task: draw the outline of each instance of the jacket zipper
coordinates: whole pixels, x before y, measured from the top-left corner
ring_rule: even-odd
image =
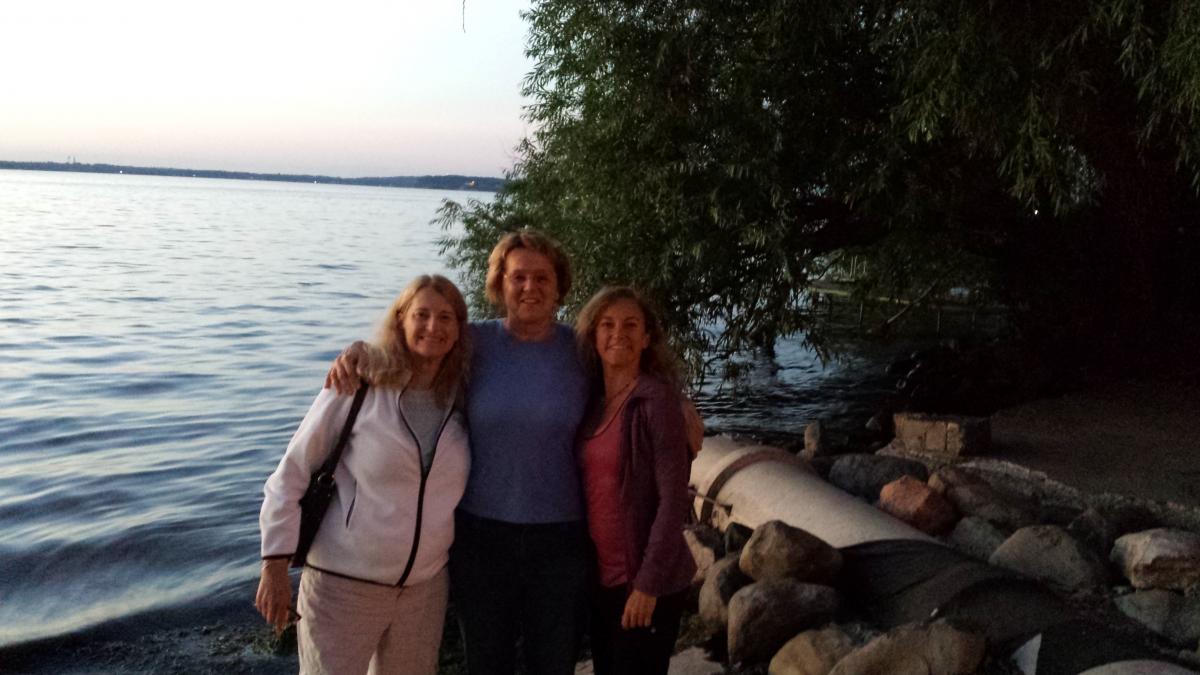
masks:
[[[403,586],[409,576],[414,565],[419,546],[422,525],[424,498],[428,476],[431,471],[433,463],[442,434],[454,410],[453,405],[448,411],[444,418],[436,436],[428,467],[425,467],[421,457],[421,449],[419,440],[405,417],[398,396],[397,401],[398,411],[400,418],[413,440],[417,455],[418,464],[421,468],[421,479],[419,485],[417,511],[414,529],[413,541],[408,560],[399,580],[395,585],[398,587]],[[402,390],[400,396],[404,395]]]

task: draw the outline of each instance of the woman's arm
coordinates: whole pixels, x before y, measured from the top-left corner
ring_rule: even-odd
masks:
[[[659,497],[654,519],[638,573],[632,584],[633,588],[649,595],[654,595],[668,583],[678,561],[678,546],[673,544],[675,539],[680,537],[688,509],[688,485],[690,461],[685,422],[679,401],[671,398],[663,399],[649,398],[640,413],[645,430],[641,437],[649,442],[657,492]]]

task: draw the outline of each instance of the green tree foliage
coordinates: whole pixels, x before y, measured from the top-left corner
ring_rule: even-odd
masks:
[[[1183,317],[1197,315],[1200,282],[1187,259],[1200,253],[1196,191],[1200,184],[1200,135],[1194,121],[1200,102],[1200,2],[1184,1],[1098,0],[1045,3],[965,3],[946,0],[925,0],[882,7],[885,25],[876,42],[894,50],[897,102],[890,111],[896,141],[919,147],[948,144],[1001,179],[997,187],[1024,207],[1025,217],[1006,216],[988,227],[996,234],[995,245],[982,251],[1001,277],[1003,298],[1016,309],[1025,335],[1052,356],[1082,363],[1126,361],[1152,341],[1183,327]],[[956,181],[941,187],[942,194],[960,187]],[[1002,195],[990,189],[993,204]]]
[[[1200,103],[1197,3],[1106,0],[1018,4],[946,1],[832,3],[801,0],[540,0],[527,15],[534,68],[524,83],[533,134],[519,148],[511,181],[492,203],[446,203],[440,219],[458,233],[446,242],[453,261],[475,280],[481,279],[489,249],[501,232],[525,225],[543,230],[564,242],[579,272],[572,308],[605,283],[634,283],[659,303],[674,336],[691,360],[773,343],[775,336],[800,332],[819,349],[827,343],[807,285],[849,253],[869,260],[860,291],[932,299],[954,286],[972,287],[1013,306],[1021,323],[1057,349],[1076,343],[1131,312],[1147,326],[1159,315],[1156,298],[1164,283],[1178,290],[1182,265],[1158,266],[1174,244],[1194,241],[1200,151],[1194,117]],[[1066,300],[1093,297],[1097,288],[1103,297],[1074,312]]]

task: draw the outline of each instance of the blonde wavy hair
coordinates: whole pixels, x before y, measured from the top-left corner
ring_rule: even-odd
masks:
[[[433,392],[439,405],[446,406],[458,397],[470,357],[467,305],[460,291],[451,281],[440,275],[421,275],[408,284],[392,304],[382,320],[374,340],[366,344],[366,363],[359,367],[359,373],[377,386],[400,387],[406,386],[412,375],[412,357],[404,332],[403,322],[417,294],[427,288],[437,293],[452,306],[458,326],[458,339],[444,358],[433,381]]]
[[[679,389],[681,385],[680,370],[677,357],[669,345],[658,313],[647,299],[636,289],[626,286],[616,286],[602,288],[587,303],[578,315],[575,328],[578,351],[586,369],[595,382],[603,383],[603,366],[596,351],[596,331],[601,316],[608,307],[621,300],[629,300],[637,305],[643,316],[644,327],[649,338],[649,344],[641,353],[639,365],[640,372],[655,376],[665,381],[674,389]]]
[[[550,262],[555,272],[558,295],[556,303],[561,305],[572,285],[572,275],[568,259],[558,243],[540,232],[529,229],[523,229],[505,234],[494,247],[489,256],[485,287],[487,300],[496,307],[504,309],[503,286],[503,278],[506,273],[505,260],[513,250],[524,248],[544,255]]]

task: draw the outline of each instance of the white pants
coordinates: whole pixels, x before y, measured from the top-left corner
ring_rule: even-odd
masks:
[[[436,671],[448,596],[448,573],[445,568],[429,581],[401,588],[384,586],[343,578],[306,567],[302,572],[297,610],[300,616],[297,626],[301,675],[434,675]]]

